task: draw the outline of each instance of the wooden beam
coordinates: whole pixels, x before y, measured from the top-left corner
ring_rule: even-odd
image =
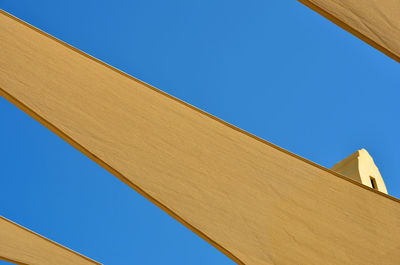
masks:
[[[0,87],[2,95],[182,223],[239,264],[363,264],[397,265],[400,258],[400,205],[399,200],[371,189],[243,131],[150,86],[42,32],[3,12],[0,19]]]
[[[400,6],[398,0],[310,0],[297,0],[344,29],[398,62],[400,62]]]
[[[0,259],[17,264],[26,265],[72,265],[98,265],[101,264],[86,257],[52,241],[25,228],[1,216],[0,217]]]

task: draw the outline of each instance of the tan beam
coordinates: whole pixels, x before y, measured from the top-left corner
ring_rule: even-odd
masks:
[[[400,62],[400,4],[398,0],[297,0],[312,9],[331,21],[354,35],[398,62]]]
[[[400,257],[400,205],[399,200],[371,189],[262,140],[166,94],[73,48],[4,13],[0,17],[0,85],[2,95],[182,223],[239,264],[363,264],[399,265]]]
[[[84,256],[56,243],[29,230],[1,216],[0,217],[0,259],[17,264],[28,265],[72,265],[96,265],[100,264]]]

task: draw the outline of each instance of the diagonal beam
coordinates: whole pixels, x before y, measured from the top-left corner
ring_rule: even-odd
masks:
[[[400,62],[400,4],[398,0],[297,0],[312,9],[331,21],[354,35],[398,62]]]
[[[0,64],[0,92],[6,98],[123,181],[239,264],[374,264],[397,265],[400,258],[400,205],[399,200],[373,190],[271,144],[170,96],[6,14],[2,13],[0,19]]]
[[[23,265],[55,265],[53,264],[62,265],[98,265],[100,264],[86,257],[52,241],[33,232],[1,216],[0,217],[0,260],[3,260]]]

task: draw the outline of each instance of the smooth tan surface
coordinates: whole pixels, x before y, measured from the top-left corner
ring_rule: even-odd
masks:
[[[383,179],[379,171],[379,170],[370,154],[364,149],[362,149],[357,151],[348,157],[334,165],[331,169],[358,182],[359,182],[373,189],[371,182],[371,177],[375,179],[377,185],[376,189],[384,193],[388,193]]]
[[[23,227],[16,224],[5,218],[0,216],[0,259],[15,263],[16,264],[39,265],[89,265],[96,265],[100,264],[58,244],[31,231]]]
[[[400,63],[400,0],[299,0],[299,1],[327,18],[333,22],[356,36],[379,50]]]
[[[400,261],[400,204],[398,200],[368,188],[229,125],[79,52],[3,14],[0,18],[0,86],[2,95],[53,131],[213,245],[239,264],[299,265],[322,264],[373,264],[398,265]]]

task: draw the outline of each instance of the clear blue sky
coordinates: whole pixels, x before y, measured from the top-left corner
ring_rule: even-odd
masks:
[[[224,0],[179,1],[175,0],[109,1],[0,0],[0,8],[76,47],[152,85],[241,128],[328,168],[363,146],[369,151],[380,169],[391,195],[400,198],[400,121],[400,65],[294,0],[271,1],[261,0],[248,1]],[[0,97],[0,162],[0,214],[39,233],[105,264],[115,265],[132,264],[234,264],[229,259],[90,160],[5,100]]]

